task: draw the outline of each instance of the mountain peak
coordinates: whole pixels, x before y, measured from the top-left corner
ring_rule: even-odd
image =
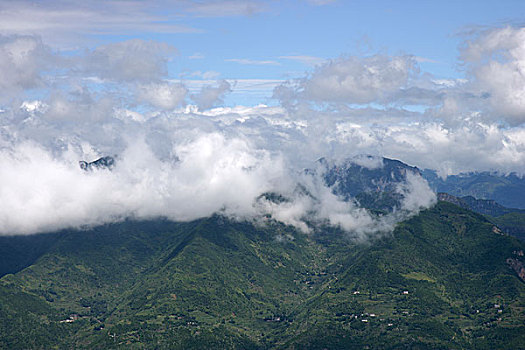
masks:
[[[420,169],[410,166],[400,161],[382,157],[377,157],[364,155],[351,158],[339,163],[330,162],[324,159],[319,161],[325,168],[324,176],[325,182],[328,186],[333,188],[334,192],[346,200],[354,198],[363,206],[370,209],[391,211],[394,207],[398,206],[402,196],[399,192],[399,186],[407,182],[407,174],[421,175]]]
[[[83,161],[79,161],[79,165],[82,170],[87,171],[91,171],[94,169],[107,169],[111,170],[114,166],[115,162],[114,158],[110,156],[106,156],[98,159],[94,161],[90,162]]]

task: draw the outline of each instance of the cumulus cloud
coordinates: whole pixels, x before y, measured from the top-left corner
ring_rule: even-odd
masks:
[[[436,169],[443,176],[473,171],[499,171],[503,173],[516,172],[524,175],[525,143],[521,138],[524,134],[525,128],[521,127],[511,128],[502,128],[496,123],[487,123],[476,120],[466,121],[461,124],[448,126],[438,121],[410,121],[386,119],[385,121],[375,120],[371,123],[364,122],[358,117],[350,121],[346,118],[334,122],[334,126],[325,128],[317,123],[319,132],[323,136],[324,151],[328,154],[333,153],[371,154],[399,159],[422,168]]]
[[[462,49],[461,57],[466,64],[473,79],[473,86],[481,97],[489,101],[491,112],[513,124],[519,124],[525,122],[525,28],[504,27],[482,32],[474,39],[466,43]]]
[[[85,225],[94,225],[133,217],[138,219],[162,216],[176,220],[189,220],[210,215],[216,212],[222,212],[227,215],[242,217],[253,214],[253,199],[262,192],[271,189],[273,179],[279,176],[282,170],[278,158],[272,157],[268,152],[253,150],[246,140],[226,138],[219,134],[203,134],[191,141],[177,144],[172,151],[178,155],[176,159],[160,161],[142,139],[135,140],[126,147],[113,171],[101,170],[85,173],[78,166],[78,159],[83,155],[70,150],[56,157],[42,147],[31,142],[23,142],[0,152],[0,160],[4,165],[0,171],[0,177],[4,181],[0,191],[1,202],[10,204],[0,207],[0,232],[7,234],[31,233]]]
[[[56,97],[46,103],[28,100],[12,118],[20,122],[13,133],[3,133],[0,139],[0,160],[4,165],[0,171],[3,185],[0,190],[0,201],[11,205],[0,207],[0,233],[5,234],[25,234],[71,227],[82,227],[131,218],[142,219],[162,216],[173,220],[191,220],[218,212],[234,218],[260,221],[266,215],[310,233],[317,225],[332,225],[340,227],[356,239],[365,239],[374,233],[389,231],[401,216],[375,217],[352,202],[346,202],[334,195],[318,176],[308,175],[300,170],[299,164],[313,166],[308,154],[303,161],[296,161],[309,151],[298,151],[306,145],[298,142],[306,131],[306,125],[287,118],[283,108],[261,106],[253,108],[219,108],[201,112],[191,108],[165,112],[142,119],[130,111],[114,110],[97,122],[96,128],[86,117],[104,109],[105,102],[95,99],[66,100]],[[116,165],[111,171],[102,169],[87,173],[78,168],[78,160],[91,161],[106,154],[118,154]],[[263,193],[279,193],[290,200],[279,203],[260,199]],[[58,114],[58,101],[67,106]],[[414,192],[408,183],[403,195]],[[74,110],[83,117],[68,117]],[[413,205],[407,210],[416,211],[421,207]],[[365,162],[370,167],[376,166],[373,161]]]
[[[40,38],[33,36],[22,36],[18,35],[4,36],[0,36],[0,74],[1,72],[0,87],[2,93],[0,96],[0,102],[6,102],[21,93],[25,89],[35,88],[43,84],[42,72],[46,69],[52,68],[51,50],[42,42]]]
[[[417,73],[418,69],[414,58],[410,56],[398,56],[390,57],[379,55],[365,58],[351,57],[343,58],[331,61],[319,67],[307,78],[299,82],[299,88],[303,98],[316,101],[329,102],[360,103],[381,102],[400,89],[405,87],[411,75]]]
[[[223,80],[219,82],[217,86],[205,85],[201,88],[200,93],[192,95],[192,100],[196,103],[199,108],[203,110],[208,109],[218,103],[221,103],[224,95],[232,91],[231,85],[227,80]]]
[[[466,45],[462,56],[468,67],[469,79],[435,79],[420,73],[416,61],[410,56],[381,56],[340,58],[320,65],[304,78],[283,84],[277,80],[240,80],[235,87],[245,92],[279,85],[274,92],[283,101],[280,106],[220,107],[222,97],[233,89],[231,82],[202,82],[191,86],[167,79],[166,63],[175,52],[173,47],[157,42],[133,40],[101,46],[69,58],[66,64],[56,66],[58,74],[46,72],[49,50],[38,38],[15,36],[0,39],[0,71],[6,78],[5,89],[19,98],[20,103],[2,106],[0,113],[0,203],[10,203],[0,207],[0,234],[22,234],[117,221],[127,217],[143,219],[161,216],[176,220],[190,220],[217,212],[236,218],[261,220],[268,216],[308,232],[324,225],[338,226],[359,239],[391,229],[396,222],[432,204],[435,198],[421,177],[411,175],[396,189],[403,199],[395,213],[381,217],[373,215],[353,202],[345,202],[325,186],[321,178],[303,173],[322,156],[336,161],[353,157],[354,162],[369,169],[381,168],[381,156],[398,159],[416,167],[437,169],[442,176],[466,171],[487,170],[525,174],[525,126],[519,123],[519,93],[522,81],[517,78],[508,85],[516,97],[515,104],[497,110],[494,101],[504,87],[490,79],[491,69],[482,77],[480,72],[492,66],[504,71],[519,71],[520,30],[485,32]],[[117,154],[115,169],[84,172],[78,167],[78,160],[92,161],[101,156]],[[22,99],[25,89],[46,86],[39,98]],[[281,194],[285,200],[277,201],[261,196],[266,193]],[[408,110],[406,104],[425,104],[424,109]],[[510,126],[500,123],[503,117],[514,121]],[[53,84],[41,84],[45,79],[54,80]],[[185,104],[190,98],[197,106]]]
[[[259,201],[262,211],[270,214],[272,218],[293,226],[307,233],[311,233],[313,229],[312,225],[321,225],[325,224],[339,227],[351,234],[353,238],[364,239],[369,234],[386,231],[392,228],[392,223],[373,217],[367,210],[358,207],[352,202],[345,202],[332,193],[331,189],[326,186],[319,175],[309,175],[300,177],[300,185],[292,192],[284,192],[287,200],[276,203],[271,201]]]
[[[131,39],[131,40],[104,45],[98,47],[83,57],[82,64],[82,69],[85,74],[91,74],[102,79],[113,80],[119,82],[148,82],[158,80],[167,76],[167,63],[171,56],[176,54],[176,49],[172,46],[165,43],[153,41],[148,41],[140,39]]]
[[[126,218],[143,219],[162,217],[174,220],[191,220],[217,213],[244,220],[258,220],[268,213],[274,219],[292,225],[305,232],[311,232],[313,225],[329,224],[340,227],[357,239],[365,239],[371,234],[391,230],[396,221],[407,216],[375,217],[352,202],[346,202],[334,195],[318,176],[290,171],[282,154],[257,148],[247,139],[240,137],[231,138],[216,132],[206,133],[198,132],[182,140],[174,140],[168,157],[161,158],[148,143],[146,137],[130,138],[112,170],[99,169],[86,173],[79,168],[77,160],[96,156],[92,148],[69,145],[57,154],[32,141],[18,142],[0,150],[0,161],[5,165],[0,170],[3,185],[0,189],[0,200],[11,205],[0,207],[0,233],[5,234],[25,234],[48,231],[71,227],[83,227],[122,220]],[[414,213],[429,204],[421,194],[425,185],[409,177],[407,184],[401,190],[408,204],[402,208]],[[280,203],[260,199],[263,193],[281,193],[288,199]]]
[[[187,88],[184,85],[176,83],[151,83],[140,85],[137,89],[137,96],[139,101],[148,103],[157,108],[164,110],[170,110],[181,105],[184,101],[188,92]]]
[[[418,174],[411,172],[407,172],[406,177],[406,181],[399,184],[397,190],[403,197],[401,203],[400,209],[411,214],[419,212],[419,211],[432,205],[436,202],[436,195],[430,188],[427,182]]]
[[[397,191],[401,196],[400,206],[387,215],[377,216],[362,208],[354,200],[344,200],[336,195],[331,188],[327,187],[323,179],[324,168],[317,166],[315,170],[304,173],[296,178],[299,184],[290,192],[291,186],[282,188],[285,200],[276,201],[268,200],[261,200],[257,203],[262,206],[262,211],[270,214],[272,218],[293,226],[307,233],[311,233],[315,228],[327,225],[339,227],[346,232],[350,238],[362,241],[392,230],[396,223],[418,213],[423,209],[428,208],[436,202],[436,196],[427,183],[419,174],[407,171],[405,181],[398,184]]]

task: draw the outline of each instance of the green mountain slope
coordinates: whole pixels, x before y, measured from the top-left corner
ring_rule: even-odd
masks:
[[[0,277],[9,273],[15,273],[33,264],[37,259],[48,251],[61,237],[61,233],[55,233],[53,234],[43,234],[24,236],[6,236],[0,237]]]
[[[474,199],[476,198],[470,196],[464,197],[458,197],[445,193],[438,193],[438,200],[445,201],[455,204],[463,208],[482,214],[491,222],[497,225],[499,229],[506,233],[514,236],[522,240],[525,240],[525,210],[523,209],[507,208],[492,200]]]
[[[324,325],[313,327],[293,339],[306,348],[322,348],[329,344],[334,348],[359,347],[367,346],[383,348],[523,348],[523,309],[525,298],[523,281],[519,280],[505,262],[519,244],[514,238],[500,236],[492,232],[492,226],[476,214],[458,208],[448,203],[440,203],[434,208],[398,226],[393,237],[384,239],[363,250],[358,256],[347,259],[339,279],[328,292],[322,293],[312,305],[323,305]],[[327,310],[333,310],[331,315]]]
[[[373,242],[357,245],[336,229],[321,230],[309,236],[274,222],[261,225],[234,222],[218,216],[187,223],[160,221],[106,225],[89,231],[66,233],[32,265],[14,274],[5,275],[0,281],[0,347],[5,348],[181,348],[362,348],[368,346],[372,348],[523,348],[525,341],[525,285],[506,260],[524,262],[519,253],[525,246],[515,238],[495,233],[494,226],[479,215],[442,201],[433,208],[399,225],[393,233]]]
[[[512,235],[517,237],[524,241],[525,241],[525,212],[512,212],[500,216],[494,217],[489,217],[489,221],[493,222],[505,232]]]

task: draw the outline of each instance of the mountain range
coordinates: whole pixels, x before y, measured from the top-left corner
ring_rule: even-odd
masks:
[[[474,172],[448,176],[445,178],[439,177],[435,171],[426,169],[422,172],[422,175],[436,192],[443,192],[460,197],[471,196],[477,199],[493,200],[506,207],[514,208],[525,209],[525,178],[521,177],[514,173],[508,174],[500,174],[492,172]]]
[[[173,222],[162,219],[143,221],[128,220],[81,230],[71,229],[45,234],[0,237],[0,347],[12,349],[86,348],[179,349],[223,348],[250,349],[355,349],[371,348],[394,349],[525,349],[525,244],[505,231],[495,220],[505,220],[506,215],[521,215],[522,211],[508,208],[493,201],[480,201],[472,197],[459,198],[452,194],[440,194],[437,204],[397,224],[391,232],[375,235],[366,241],[356,241],[340,228],[326,225],[317,227],[309,234],[268,218],[265,223],[234,220],[219,214],[189,222]],[[349,162],[339,166],[323,160],[325,182],[342,198],[355,201],[380,216],[395,210],[401,201],[398,185],[406,180],[406,173],[425,173],[398,161],[384,159],[372,166]]]

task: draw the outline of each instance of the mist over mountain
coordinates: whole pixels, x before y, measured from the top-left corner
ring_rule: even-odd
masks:
[[[525,5],[518,0],[440,2],[307,0],[285,1],[252,0],[118,1],[19,0],[0,2],[0,349],[524,349],[525,339],[525,34]]]
[[[392,234],[374,238],[371,245],[349,240],[344,231],[325,228],[310,236],[273,220],[262,226],[217,216],[184,223],[159,220],[110,224],[83,231],[69,230],[52,235],[3,237],[2,242],[17,245],[15,240],[41,237],[44,243],[34,260],[0,278],[0,345],[10,348],[45,348],[49,347],[102,348],[138,347],[145,348],[341,348],[369,346],[387,348],[414,346],[433,348],[519,348],[523,342],[523,306],[525,283],[521,278],[524,244],[497,231],[495,226],[479,215],[445,202],[441,203],[398,225]]]
[[[387,348],[414,346],[433,348],[518,348],[523,342],[523,301],[525,297],[525,244],[505,233],[512,224],[504,215],[520,213],[491,201],[441,194],[439,203],[418,169],[396,160],[367,156],[360,156],[340,162],[321,159],[295,176],[299,180],[292,191],[269,191],[257,196],[251,205],[258,211],[256,216],[234,216],[225,209],[196,220],[153,219],[121,218],[115,222],[43,234],[0,237],[0,302],[0,345],[10,348],[74,347],[79,348],[117,348],[128,346],[143,348],[341,348],[369,346]],[[112,178],[126,158],[120,157],[118,163],[108,156],[87,164],[103,164],[89,169],[77,168],[79,178],[96,176],[101,179]],[[491,215],[485,217],[468,209]]]
[[[499,108],[494,96],[511,96],[507,86],[486,79],[500,75],[488,68],[498,66],[502,74],[520,66],[521,28],[506,27],[482,31],[462,43],[460,60],[467,70],[467,79],[442,80],[421,71],[425,67],[415,56],[378,54],[362,57],[350,55],[323,61],[303,77],[291,78],[274,87],[271,104],[220,106],[226,95],[235,91],[235,83],[222,80],[203,84],[197,89],[173,78],[168,69],[177,49],[168,43],[138,38],[98,45],[86,50],[67,54],[53,49],[37,35],[4,34],[0,43],[4,59],[0,67],[7,77],[0,121],[1,202],[11,204],[0,208],[0,233],[5,234],[27,234],[120,221],[126,218],[149,219],[160,216],[179,221],[206,217],[217,212],[242,219],[263,216],[269,211],[278,212],[282,221],[308,230],[303,218],[307,212],[317,212],[318,219],[367,232],[381,225],[351,203],[334,197],[322,179],[304,178],[303,169],[316,168],[315,160],[324,157],[337,164],[364,154],[400,160],[420,169],[435,169],[437,174],[430,177],[436,190],[488,199],[494,194],[496,200],[509,207],[522,207],[519,176],[505,178],[504,193],[496,186],[488,193],[471,188],[460,194],[442,186],[455,180],[454,174],[494,170],[521,175],[525,172],[523,127],[519,104],[509,103],[512,108]],[[87,176],[78,169],[78,161],[92,161],[114,153],[121,157],[109,174],[93,171]],[[359,200],[361,205],[386,209],[399,205],[400,190],[392,188],[384,203],[372,203],[365,190]],[[275,210],[276,203],[253,203],[262,193],[279,193],[292,199]],[[412,181],[404,189],[407,193],[425,187]],[[312,196],[304,196],[295,190],[298,184],[307,187]],[[269,62],[232,59],[231,63]],[[501,50],[505,53],[498,62],[493,55]],[[522,86],[518,78],[512,85],[517,91]],[[410,210],[416,211],[421,203],[412,202]],[[422,207],[429,203],[429,196],[422,196]]]
[[[79,165],[82,170],[90,171],[94,169],[107,169],[111,170],[113,167],[115,163],[115,159],[113,157],[109,156],[105,156],[95,160],[91,162],[83,161],[79,161]]]

